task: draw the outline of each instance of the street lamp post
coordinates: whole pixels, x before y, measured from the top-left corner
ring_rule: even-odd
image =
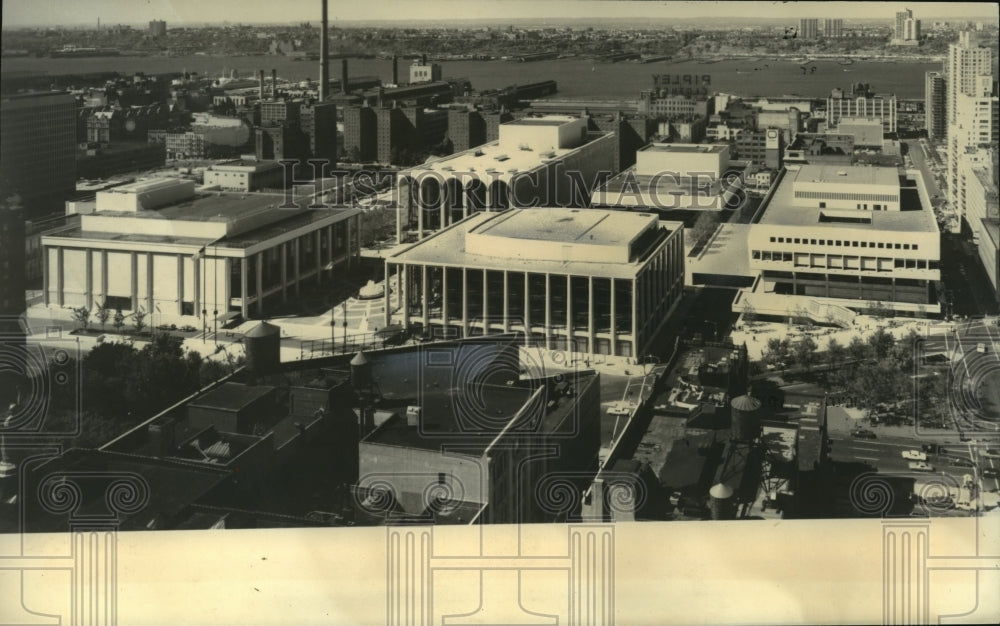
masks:
[[[344,343],[343,349],[345,354],[347,353],[347,301],[345,300],[342,304],[342,310],[344,318],[342,323],[343,327]]]

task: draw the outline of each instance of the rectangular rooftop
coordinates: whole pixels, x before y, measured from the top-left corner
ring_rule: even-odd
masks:
[[[803,166],[797,169],[789,168],[771,195],[758,211],[759,219],[756,224],[766,226],[791,226],[833,228],[853,230],[860,228],[872,231],[883,231],[907,233],[937,233],[939,229],[933,213],[923,201],[919,189],[922,185],[919,171],[906,170],[907,182],[916,184],[900,186],[901,173],[894,167],[873,167]],[[888,186],[893,180],[900,199],[901,210],[852,210],[848,211],[856,220],[840,219],[845,210],[820,208],[816,199],[795,198],[795,182],[799,180],[810,183],[814,181],[826,182],[828,178],[835,176],[837,182],[861,185],[865,183]],[[838,175],[837,171],[847,171],[844,177]],[[861,189],[850,193],[865,192]],[[836,193],[835,187],[830,193]]]
[[[693,153],[705,154],[716,153],[720,153],[727,148],[727,146],[718,144],[676,144],[652,143],[639,149],[640,151],[653,152]]]
[[[478,212],[389,257],[389,262],[517,271],[629,279],[634,278],[647,254],[658,238],[648,238],[649,246],[642,246],[647,234],[663,229],[668,233],[683,227],[682,223],[660,222],[653,214],[591,209],[536,208],[532,209],[514,209],[502,212]]]

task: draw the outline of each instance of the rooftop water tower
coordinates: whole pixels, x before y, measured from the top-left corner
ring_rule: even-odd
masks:
[[[277,370],[280,365],[280,328],[267,322],[263,322],[245,335],[246,360],[248,370],[255,374],[267,373]]]
[[[742,442],[750,442],[758,438],[761,433],[761,423],[760,416],[761,402],[748,393],[734,398],[731,402],[731,440]]]
[[[736,503],[733,489],[722,483],[718,483],[709,490],[709,507],[712,520],[731,520],[735,518],[736,508]]]

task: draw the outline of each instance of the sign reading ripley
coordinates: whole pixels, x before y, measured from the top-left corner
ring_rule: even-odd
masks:
[[[700,75],[690,74],[653,74],[653,81],[655,90],[669,94],[682,94],[686,95],[703,94],[708,94],[708,87],[711,83],[711,76],[707,74]]]

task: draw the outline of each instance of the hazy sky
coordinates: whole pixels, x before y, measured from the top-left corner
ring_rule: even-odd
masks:
[[[997,13],[996,3],[849,2],[650,2],[584,0],[371,0],[367,2],[328,0],[331,20],[392,20],[401,22],[408,19],[553,18],[720,17],[769,17],[791,19],[802,17],[840,17],[846,20],[880,18],[891,20],[895,12],[910,6],[918,19],[965,18],[995,20]],[[29,25],[96,25],[98,17],[103,24],[140,24],[152,19],[164,19],[171,25],[224,21],[248,23],[305,21],[319,22],[321,0],[2,0],[3,27]]]

